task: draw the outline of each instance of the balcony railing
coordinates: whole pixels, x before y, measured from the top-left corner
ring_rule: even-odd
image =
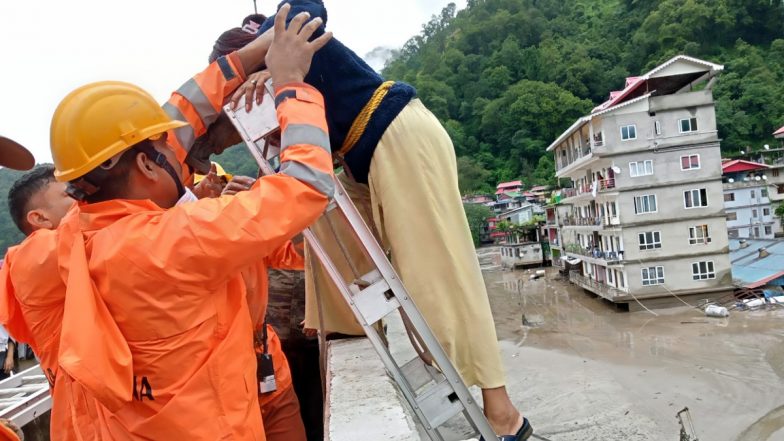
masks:
[[[570,273],[570,281],[575,284],[591,291],[595,292],[603,297],[610,299],[618,297],[622,297],[627,295],[627,293],[615,287],[609,285],[575,273]]]
[[[613,178],[609,178],[602,180],[598,181],[598,187],[599,191],[605,191],[615,189],[616,185],[615,179]]]
[[[614,262],[619,262],[623,261],[624,251],[604,251],[597,247],[585,247],[576,243],[570,243],[565,245],[565,250],[567,252],[605,261],[609,263]]]
[[[579,156],[574,158],[570,161],[565,161],[559,160],[557,163],[557,170],[560,170],[564,168],[568,167],[578,161],[592,153],[591,147],[586,139],[586,144],[580,148],[578,150],[580,154]]]
[[[563,219],[563,225],[576,226],[602,226],[602,218],[597,216],[598,217],[582,217],[568,216]]]

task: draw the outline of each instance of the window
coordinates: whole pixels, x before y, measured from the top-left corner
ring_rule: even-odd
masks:
[[[603,132],[599,132],[594,134],[594,144],[596,147],[600,147],[604,145],[603,138]]]
[[[687,119],[680,119],[679,122],[680,133],[684,133],[695,132],[697,131],[697,118],[689,118]]]
[[[728,232],[728,237],[732,239],[733,238],[738,238],[739,236],[739,231],[736,229],[729,229]]]
[[[754,237],[758,237],[760,236],[760,232],[759,227],[754,227],[754,234],[753,232]]]
[[[654,126],[656,135],[661,135],[662,133],[661,124],[658,120],[654,122]]]
[[[772,233],[772,227],[770,226],[766,226],[764,227],[765,233],[765,235],[771,235]]]
[[[653,174],[653,160],[643,160],[645,161],[629,162],[630,174],[631,177],[635,177],[649,175]]]
[[[756,209],[752,209],[752,217],[755,218],[758,216],[758,210]]]
[[[691,155],[681,156],[681,166],[682,170],[686,170],[699,169],[700,167],[700,156],[697,154]]]
[[[652,213],[657,211],[656,196],[654,195],[646,195],[642,196],[634,197],[635,214]]]
[[[621,139],[624,141],[629,140],[633,140],[637,138],[636,131],[636,125],[627,125],[621,127]]]
[[[714,261],[704,261],[702,262],[696,262],[692,264],[693,280],[700,280],[715,279]]]
[[[650,267],[641,269],[642,281],[642,285],[645,286],[664,284],[664,274],[662,266],[658,266],[654,267]]]
[[[614,270],[607,269],[607,276],[609,284],[614,284],[614,280],[613,275]]]
[[[725,193],[724,196],[724,201],[726,202],[730,202],[735,201],[735,194],[733,193]]]
[[[737,212],[728,212],[727,215],[727,220],[729,221],[733,221],[737,220]]]
[[[772,176],[775,177],[779,177],[779,169],[773,169],[772,172]]]
[[[770,209],[768,208],[763,208],[763,216],[770,216]]]
[[[646,232],[638,234],[639,240],[639,250],[647,250],[658,249],[662,247],[661,242],[661,235],[658,231],[656,232]]]
[[[618,284],[620,288],[625,288],[625,277],[623,271],[619,272],[617,278],[618,280]]]
[[[711,242],[708,231],[708,225],[697,225],[697,226],[689,228],[689,242],[691,245],[698,244],[706,244]]]
[[[767,198],[768,196],[768,190],[766,189],[761,189],[761,197],[763,198]]]
[[[698,189],[684,192],[684,200],[685,208],[690,209],[688,208],[704,207],[708,206],[707,195],[707,189]]]
[[[753,200],[756,196],[756,194],[755,190],[751,190],[750,192],[750,196]]]

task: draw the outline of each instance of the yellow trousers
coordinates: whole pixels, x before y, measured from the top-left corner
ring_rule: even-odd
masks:
[[[376,148],[370,167],[369,185],[359,184],[341,175],[341,181],[369,225],[373,225],[383,246],[391,251],[392,262],[415,303],[466,383],[484,388],[496,388],[506,384],[490,305],[463,208],[457,181],[456,159],[450,138],[435,116],[418,100],[412,100],[387,129]],[[337,290],[308,249],[306,268],[310,269],[306,279],[306,327],[319,328],[319,302],[326,331],[358,335],[364,333]],[[355,273],[364,274],[371,268],[360,251],[351,245],[351,240],[342,241],[344,250],[330,237],[349,237],[346,225],[323,218],[312,228],[330,255],[336,256],[345,250],[352,259],[333,259],[346,280],[352,281]]]

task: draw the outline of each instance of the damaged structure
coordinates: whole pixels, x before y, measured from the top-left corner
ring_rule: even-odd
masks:
[[[554,155],[558,179],[571,179],[572,186],[561,191],[561,202],[571,206],[571,212],[563,218],[561,246],[566,256],[582,259],[582,272],[570,276],[571,281],[587,290],[616,303],[627,304],[634,310],[643,303],[647,306],[667,306],[680,303],[673,294],[686,300],[707,299],[724,295],[733,290],[723,195],[721,157],[712,89],[723,66],[682,55],[677,56],[641,76],[627,78],[624,90],[610,93],[610,99],[576,121],[547,148]]]

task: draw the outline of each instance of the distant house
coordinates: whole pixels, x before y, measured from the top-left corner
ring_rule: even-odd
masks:
[[[549,192],[550,188],[549,186],[535,186],[528,191],[534,197],[536,202],[545,203],[549,196]]]
[[[775,219],[769,196],[769,186],[768,179],[769,167],[764,164],[743,160],[725,161],[722,165],[724,196],[724,203],[727,216],[727,229],[729,238],[734,239],[740,238],[769,239],[774,238],[774,229]]]
[[[493,209],[496,214],[499,214],[523,206],[526,198],[519,192],[508,191],[497,195],[497,200],[493,204]]]
[[[534,219],[534,215],[542,212],[542,208],[534,204],[528,203],[520,207],[510,210],[499,215],[498,218],[502,221],[506,221],[513,224],[520,225],[529,223]]]
[[[784,127],[782,127],[775,132],[774,133],[774,137],[781,139],[784,139]]]
[[[513,192],[522,192],[522,181],[516,181],[504,182],[497,185],[496,196],[500,195],[504,193]]]
[[[467,195],[462,198],[463,203],[476,204],[481,204],[485,205],[494,201],[492,197],[488,195]]]

